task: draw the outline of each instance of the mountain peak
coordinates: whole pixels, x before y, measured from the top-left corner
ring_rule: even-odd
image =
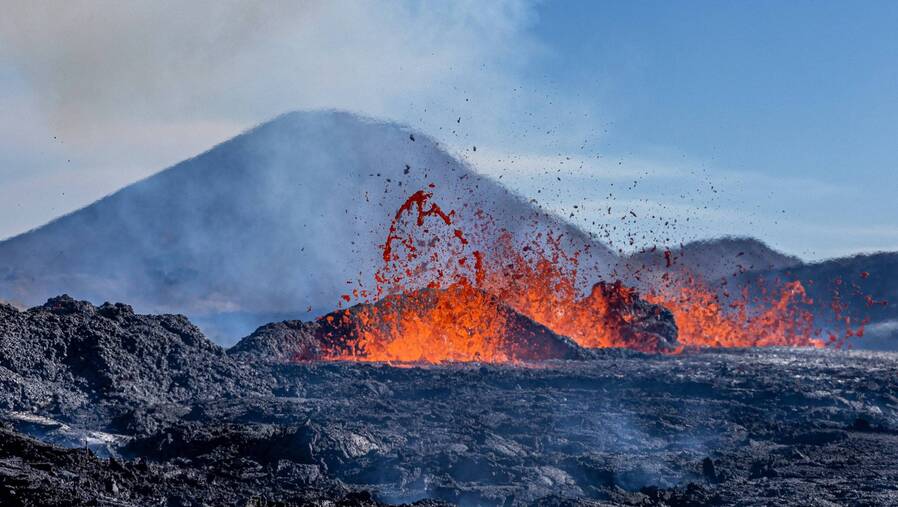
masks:
[[[381,246],[397,208],[413,193],[425,188],[442,208],[456,210],[460,228],[472,227],[474,210],[488,210],[498,226],[514,231],[534,220],[590,246],[590,253],[613,264],[611,252],[571,225],[543,213],[497,183],[478,174],[443,150],[434,140],[407,127],[345,112],[328,110],[289,112],[31,232],[0,242],[0,297],[32,305],[63,292],[91,301],[128,300],[143,312],[183,312],[200,322],[215,322],[205,317],[227,315],[234,327],[207,332],[224,342],[247,333],[273,315],[307,318],[331,310],[339,301],[348,280],[369,280],[382,261]]]

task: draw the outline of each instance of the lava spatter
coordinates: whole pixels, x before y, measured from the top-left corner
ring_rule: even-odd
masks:
[[[581,271],[581,252],[564,244],[564,235],[548,230],[534,232],[525,240],[497,226],[483,210],[474,211],[474,236],[470,236],[458,225],[455,210],[446,211],[433,201],[433,191],[420,190],[412,194],[398,209],[391,222],[383,248],[384,265],[375,273],[376,289],[353,292],[378,299],[389,298],[393,303],[365,309],[354,321],[352,352],[332,355],[339,359],[442,362],[447,361],[506,361],[501,341],[508,339],[507,324],[500,308],[507,307],[586,348],[620,347],[655,353],[672,353],[695,347],[825,346],[815,326],[810,299],[800,281],[777,282],[752,293],[745,288],[734,294],[720,290],[697,275],[672,272],[673,254],[668,248],[663,251],[665,274],[643,295],[621,283],[596,280],[584,285],[587,276]],[[674,316],[678,338],[675,343],[658,324],[667,310]],[[419,291],[422,287],[433,290],[425,294]]]

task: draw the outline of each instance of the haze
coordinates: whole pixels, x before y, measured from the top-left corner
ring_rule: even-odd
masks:
[[[887,2],[867,2],[862,9],[843,2],[690,3],[530,2],[509,0],[502,2],[267,2],[256,6],[240,2],[49,2],[3,1],[0,40],[0,237],[11,237],[80,207],[288,110],[328,108],[343,109],[405,123],[426,132],[490,176],[587,228],[606,220],[605,207],[631,211],[639,217],[664,216],[679,224],[664,234],[671,243],[728,234],[755,236],[786,252],[811,260],[860,252],[898,249],[895,192],[898,188],[898,124],[898,37],[898,5]]]

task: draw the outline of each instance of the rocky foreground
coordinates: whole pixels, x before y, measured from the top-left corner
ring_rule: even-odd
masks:
[[[26,312],[0,304],[0,505],[376,505],[402,503],[480,505],[835,505],[890,505],[898,500],[898,355],[810,350],[712,350],[667,357],[604,349],[577,360],[556,360],[518,365],[465,365],[401,368],[375,364],[311,362],[283,363],[271,352],[290,348],[275,342],[284,326],[271,328],[229,352],[213,344],[183,317],[135,315],[127,305],[95,305],[59,297]]]

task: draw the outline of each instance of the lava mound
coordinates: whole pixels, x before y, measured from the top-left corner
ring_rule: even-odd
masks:
[[[562,359],[586,359],[594,355],[589,349],[526,316],[487,292],[465,285],[457,285],[444,289],[423,289],[399,295],[388,296],[372,304],[365,303],[332,312],[312,322],[286,321],[262,326],[227,352],[242,359],[282,362],[312,360],[338,360],[435,363],[476,361],[483,362],[508,362]],[[617,301],[616,320],[606,323],[623,335],[651,343],[656,350],[667,350],[676,345],[676,328],[671,313],[637,298]]]
[[[427,289],[386,297],[372,304],[359,304],[347,309],[334,311],[312,322],[288,321],[263,326],[228,351],[234,355],[274,361],[318,360],[324,359],[370,361],[419,362],[433,363],[459,361],[503,362],[588,358],[590,353],[565,336],[558,335],[546,327],[515,311],[486,292],[468,287],[460,286],[442,290]]]

